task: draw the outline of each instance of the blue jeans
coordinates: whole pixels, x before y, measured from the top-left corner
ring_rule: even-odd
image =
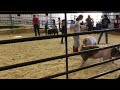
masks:
[[[104,32],[100,33],[100,35],[98,39],[98,45],[100,41],[103,34],[104,33],[105,33],[106,43],[107,45],[108,43],[108,32]]]

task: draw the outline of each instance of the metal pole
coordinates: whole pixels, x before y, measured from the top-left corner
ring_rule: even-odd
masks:
[[[13,23],[12,18],[12,14],[9,14],[9,16],[11,24],[11,28],[13,28]]]
[[[75,20],[76,16],[74,15],[74,22],[76,19]]]
[[[60,16],[58,19],[59,27],[59,32],[60,30]]]
[[[68,50],[67,45],[68,47],[67,43],[68,45],[67,40],[67,18],[66,13],[64,13],[65,15],[65,31],[66,29],[65,36],[66,34],[65,38],[65,42],[66,54],[66,79],[68,79]]]
[[[52,28],[52,18],[51,17],[52,17],[50,12],[50,20],[51,26]]]

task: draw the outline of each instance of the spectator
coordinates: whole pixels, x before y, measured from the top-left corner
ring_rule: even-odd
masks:
[[[64,36],[65,33],[65,19],[63,19],[62,22],[62,27],[61,31]],[[65,44],[63,42],[63,38],[65,37],[62,37],[61,40],[61,44]]]
[[[86,20],[86,26],[88,27],[88,31],[91,31],[93,28],[93,22],[94,22],[92,18],[91,18],[89,14],[88,17]]]
[[[73,20],[71,20],[70,30],[72,33],[73,26],[74,28],[75,21]]]
[[[55,19],[53,19],[53,25],[56,26]]]
[[[120,20],[119,15],[116,15],[116,17],[114,23],[114,28],[119,28],[120,26]]]
[[[35,36],[37,36],[37,32],[40,37],[39,26],[39,21],[38,17],[35,16],[37,15],[33,15],[33,24],[34,28]]]
[[[81,31],[84,31],[82,32],[87,31],[88,31],[88,28],[83,21],[80,23],[80,27]]]
[[[106,14],[105,14],[102,20],[102,29],[108,29],[108,25],[111,23]],[[106,44],[108,44],[108,32],[105,32]],[[98,40],[98,45],[99,43],[104,32],[101,32],[99,37]]]
[[[54,26],[53,24],[52,28],[54,35],[57,34],[58,36],[58,30],[57,26]]]
[[[101,22],[98,21],[96,24],[96,30],[101,30],[101,26],[102,28],[101,23]]]
[[[45,32],[47,36],[48,31],[47,33],[48,25],[48,21],[46,21],[45,26]]]
[[[83,21],[79,24],[81,25],[85,25],[85,23]]]
[[[60,18],[58,18],[59,27],[58,25],[59,29],[59,31],[61,31],[60,28],[61,30],[60,22]]]

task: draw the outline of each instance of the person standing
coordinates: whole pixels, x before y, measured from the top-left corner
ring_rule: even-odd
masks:
[[[45,26],[45,32],[47,36],[48,30],[47,32],[48,28],[48,21],[46,21]]]
[[[120,20],[119,15],[116,15],[116,17],[114,21],[114,28],[119,28],[120,26]]]
[[[38,17],[35,16],[37,15],[33,15],[33,23],[35,35],[36,37],[38,33],[38,36],[40,36],[39,27],[39,21]]]
[[[62,24],[61,27],[62,25],[61,32],[64,36],[65,33],[65,29],[66,31],[65,26],[65,19],[62,20]],[[62,37],[61,40],[61,44],[65,44],[63,42],[63,38],[65,37]]]
[[[102,29],[108,29],[108,25],[111,23],[106,14],[105,14],[103,18],[101,24],[102,22]],[[106,44],[108,44],[108,32],[105,32]],[[98,45],[99,43],[104,32],[101,32],[99,37],[98,40]]]
[[[94,22],[92,18],[91,18],[89,14],[88,17],[86,20],[86,26],[88,27],[88,31],[91,31],[93,28],[93,22]]]
[[[73,29],[73,33],[79,33],[80,31],[80,22],[83,18],[83,15],[79,15],[76,19],[76,21],[74,25],[71,25],[73,26],[69,29],[72,31]],[[78,49],[80,45],[80,39],[79,35],[75,35],[77,36],[73,36],[74,41],[73,48],[73,52],[78,52]]]
[[[61,31],[60,28],[61,30],[60,21],[60,17],[58,18],[58,22],[59,26],[58,24],[59,31]]]
[[[53,26],[56,26],[56,23],[54,18],[53,21]]]

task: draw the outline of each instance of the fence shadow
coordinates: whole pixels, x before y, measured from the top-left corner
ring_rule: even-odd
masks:
[[[109,32],[109,34],[114,35],[120,36],[120,31],[111,31],[113,32]]]

